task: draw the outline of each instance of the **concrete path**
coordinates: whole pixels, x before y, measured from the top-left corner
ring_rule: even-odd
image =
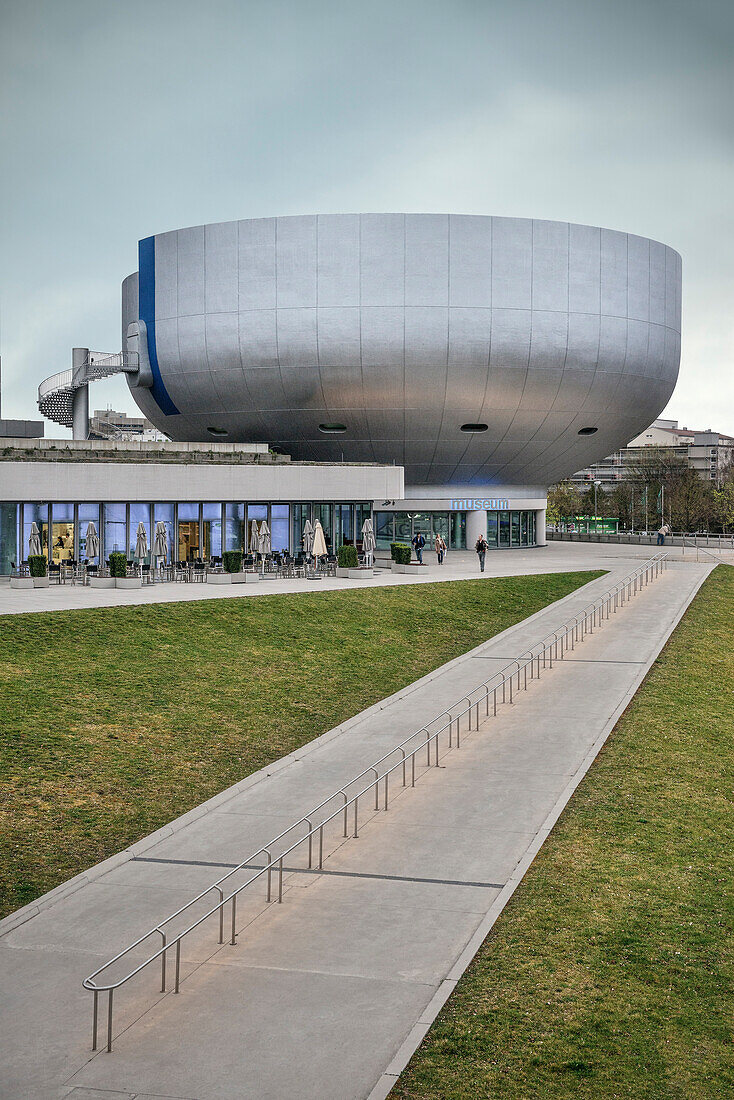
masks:
[[[381,568],[369,581],[326,578],[320,581],[270,579],[251,585],[222,586],[199,583],[167,583],[147,586],[139,590],[106,590],[68,584],[51,586],[46,589],[25,590],[11,589],[8,582],[0,583],[0,615],[83,608],[125,606],[210,599],[252,598],[261,595],[335,590],[507,576],[614,567],[618,562],[645,561],[656,551],[646,547],[579,544],[555,542],[546,546],[519,550],[500,550],[487,553],[485,574],[479,572],[477,557],[473,552],[451,552],[441,568],[436,563],[435,553],[426,552],[424,556],[428,566],[425,577],[395,574]],[[670,552],[671,560],[681,558],[680,548]],[[734,565],[734,552],[728,555]],[[693,560],[688,550],[688,561]]]
[[[303,858],[294,857],[281,904],[266,905],[261,890],[239,905],[237,946],[218,946],[216,928],[205,924],[183,947],[181,995],[155,993],[157,973],[145,972],[116,996],[115,1051],[91,1055],[91,996],[79,987],[83,977],[388,749],[556,626],[640,562],[587,545],[572,548],[589,569],[613,559],[612,575],[597,580],[219,796],[184,818],[0,923],[0,996],[3,1006],[0,1094],[3,1098],[182,1099],[343,1100],[384,1097],[524,873],[564,806],[711,566],[677,563],[530,689],[421,777],[417,787],[398,793],[387,812],[363,811],[357,840],[328,836],[324,874],[305,872]]]

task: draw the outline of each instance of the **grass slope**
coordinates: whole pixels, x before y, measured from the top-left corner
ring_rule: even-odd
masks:
[[[396,1100],[618,1098],[701,1100],[734,1095],[734,1066],[731,1043],[734,816],[732,812],[732,736],[734,732],[734,654],[730,637],[734,616],[734,569],[720,565],[708,579],[518,889],[390,1096]]]
[[[424,585],[15,616],[0,617],[0,916],[15,909],[349,717],[599,575],[587,572]]]

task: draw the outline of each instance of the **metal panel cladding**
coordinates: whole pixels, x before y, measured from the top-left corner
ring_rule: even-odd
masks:
[[[123,296],[123,334],[131,321],[145,320],[156,383],[152,390],[132,389],[141,410],[174,440],[266,441],[297,459],[393,462],[405,466],[406,483],[414,486],[547,485],[624,445],[662,412],[675,386],[680,358],[681,258],[673,249],[646,238],[596,227],[528,219],[446,214],[350,214],[255,219],[180,229],[142,241],[140,280],[126,279]]]

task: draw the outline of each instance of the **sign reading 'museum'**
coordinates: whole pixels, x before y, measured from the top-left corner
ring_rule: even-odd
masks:
[[[509,506],[508,499],[498,498],[465,498],[461,499],[453,499],[450,503],[450,509],[462,511],[475,510],[508,510]]]

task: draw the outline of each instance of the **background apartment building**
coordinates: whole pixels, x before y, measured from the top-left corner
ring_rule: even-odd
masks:
[[[677,420],[657,419],[643,432],[631,440],[629,444],[600,461],[577,472],[568,480],[581,490],[598,480],[605,491],[610,491],[624,483],[635,481],[645,447],[664,447],[685,460],[689,467],[695,471],[702,480],[712,482],[718,488],[726,470],[734,460],[734,437],[708,429],[702,431],[679,427]]]

